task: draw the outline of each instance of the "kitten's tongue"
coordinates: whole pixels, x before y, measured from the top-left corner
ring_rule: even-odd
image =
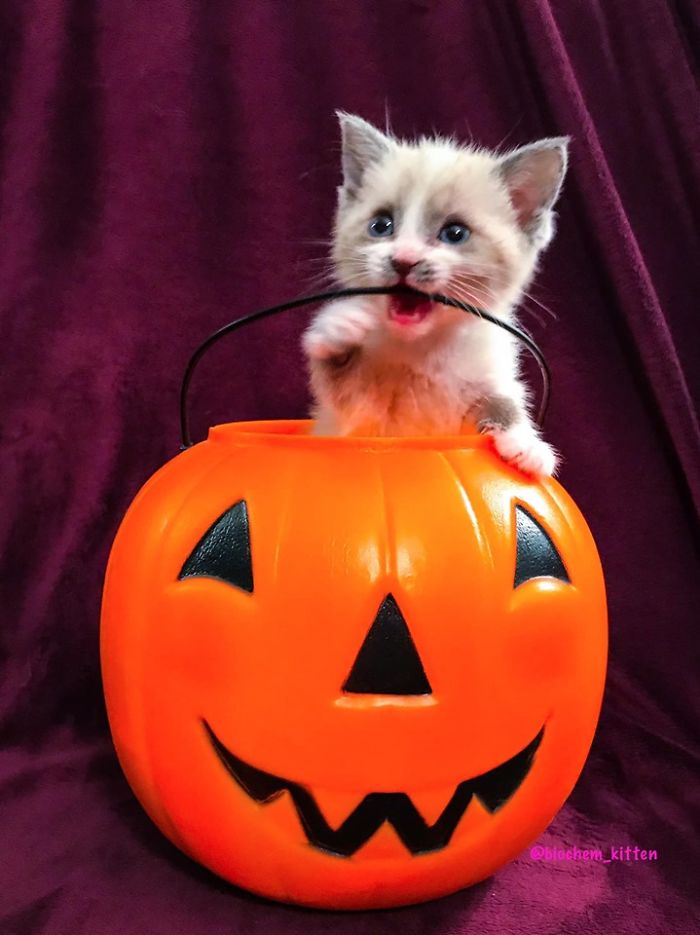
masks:
[[[389,295],[388,319],[403,325],[415,324],[423,321],[431,311],[433,305],[428,298],[420,294],[404,293],[406,294]]]

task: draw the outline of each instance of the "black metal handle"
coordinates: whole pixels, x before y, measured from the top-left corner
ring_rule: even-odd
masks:
[[[551,372],[539,347],[527,332],[490,314],[485,310],[453,298],[437,294],[427,294],[402,286],[387,287],[349,288],[322,293],[293,300],[252,313],[222,327],[205,339],[190,357],[183,375],[180,394],[181,451],[193,445],[189,429],[188,400],[189,389],[196,366],[208,349],[226,335],[245,325],[277,313],[308,305],[340,298],[362,295],[416,294],[423,295],[430,300],[465,311],[504,329],[521,341],[535,357],[539,366],[543,382],[543,389],[537,419],[539,425],[543,424],[549,401],[551,384]]]

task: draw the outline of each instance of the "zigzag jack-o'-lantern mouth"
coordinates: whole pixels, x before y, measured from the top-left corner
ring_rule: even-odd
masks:
[[[317,848],[338,856],[347,857],[359,850],[385,822],[389,823],[410,853],[416,855],[442,849],[448,845],[457,826],[473,797],[477,798],[490,813],[496,812],[514,795],[528,774],[544,733],[544,727],[524,749],[507,761],[484,774],[464,781],[458,785],[436,822],[428,825],[406,792],[372,792],[367,794],[336,830],[327,823],[311,791],[302,785],[256,768],[237,757],[223,745],[207,722],[203,720],[203,725],[220,760],[241,788],[256,802],[268,803],[276,799],[285,791],[289,793],[310,844]]]

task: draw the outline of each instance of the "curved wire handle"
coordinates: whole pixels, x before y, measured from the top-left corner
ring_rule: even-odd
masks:
[[[321,293],[293,300],[252,313],[222,327],[205,339],[190,357],[183,376],[180,394],[180,406],[181,450],[191,447],[193,443],[190,433],[187,403],[190,384],[198,362],[210,347],[228,334],[247,324],[279,312],[334,299],[362,295],[420,294],[432,301],[463,310],[502,328],[522,342],[536,359],[542,376],[543,390],[537,417],[538,424],[542,426],[549,402],[551,385],[551,373],[541,350],[529,334],[523,330],[490,314],[485,310],[453,298],[437,294],[428,294],[403,286],[385,287],[349,288]]]

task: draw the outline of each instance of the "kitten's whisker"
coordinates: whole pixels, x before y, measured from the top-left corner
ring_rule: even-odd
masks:
[[[452,279],[458,280],[462,279],[477,280],[484,283],[485,278],[479,270],[465,270],[463,271],[459,271],[453,274]]]
[[[470,124],[468,118],[464,117],[464,121],[466,125],[469,138],[469,146],[474,146],[474,138],[472,133]]]
[[[323,164],[318,165],[307,170],[299,175],[299,180],[302,180],[313,174],[317,172],[323,171],[327,168],[334,166],[334,161],[330,161]]]
[[[471,257],[465,261],[464,269],[468,270],[477,267],[493,269],[500,268],[499,264],[487,260]]]
[[[541,328],[546,328],[547,324],[541,316],[537,314],[534,310],[521,305],[516,311],[516,315],[519,317],[523,314],[527,314],[531,316],[538,324]]]
[[[466,291],[480,300],[485,300],[486,304],[495,300],[495,295],[487,286],[480,281],[476,280],[469,280],[462,277],[455,277],[449,283],[457,290]]]
[[[505,278],[499,274],[499,271],[487,269],[474,268],[462,273],[458,273],[457,276],[466,276],[470,278],[477,278],[483,281],[485,280],[496,285],[501,285]]]
[[[334,265],[327,258],[304,258],[297,261],[294,265],[295,274],[299,276],[307,286],[311,286],[315,284],[322,284],[333,280],[335,273]]]
[[[494,149],[495,152],[498,153],[503,145],[506,141],[512,134],[519,125],[523,119],[521,115],[513,126],[505,135],[500,141]]]
[[[455,287],[455,291],[458,297],[470,304],[474,304],[486,310],[491,310],[495,304],[496,300],[492,293],[480,289],[472,285],[467,284]]]
[[[558,317],[556,313],[530,293],[524,290],[523,291],[523,296],[527,299],[535,303],[540,308],[549,315],[552,319],[556,321]]]
[[[302,265],[323,264],[330,268],[334,265],[328,258],[322,257],[300,257],[294,261],[296,265]]]
[[[324,289],[327,287],[332,287],[336,283],[333,275],[331,273],[307,278],[304,279],[304,288],[309,290]]]
[[[488,301],[497,302],[497,296],[493,289],[491,289],[489,284],[479,277],[472,277],[462,274],[453,278],[457,285],[461,285],[470,289],[486,297]]]
[[[467,279],[463,277],[451,279],[451,284],[457,287],[467,288],[485,294],[490,294],[490,290],[480,281],[476,279]]]
[[[470,286],[465,286],[459,287],[455,286],[452,290],[454,297],[471,305],[489,307],[491,297]]]
[[[488,289],[488,284],[483,277],[475,274],[460,273],[462,274],[456,274],[452,277],[452,281],[458,282],[475,284]]]
[[[545,305],[533,295],[525,290],[522,295],[537,305],[553,319],[556,320],[557,317],[554,312]],[[457,274],[454,278],[454,282],[461,282],[473,289],[478,288],[476,283],[473,282],[467,274]],[[524,305],[519,307],[522,312],[529,314],[537,321],[540,326],[545,327],[543,319],[534,310]]]
[[[488,306],[491,297],[468,284],[457,283],[452,279],[448,284],[455,299],[470,305],[476,308],[480,318],[481,316],[481,305]]]
[[[507,278],[504,273],[502,267],[497,264],[486,263],[482,263],[478,261],[472,261],[465,270],[456,273],[455,275],[469,275],[486,276],[492,281],[498,284],[505,282]]]
[[[481,260],[471,257],[467,260],[465,260],[465,265],[464,270],[468,271],[472,269],[480,268],[493,270],[496,269],[500,270],[502,268],[499,264],[484,260]]]
[[[489,301],[494,300],[495,296],[489,289],[480,288],[476,283],[466,283],[460,280],[460,283],[465,287],[476,297],[482,300],[484,305],[488,305]],[[542,328],[546,327],[546,322],[533,309],[526,306],[520,306],[517,313],[529,314]]]
[[[343,262],[342,267],[344,269],[349,269],[354,271],[358,271],[367,270],[366,264],[357,262],[353,262],[348,260],[348,261]]]

